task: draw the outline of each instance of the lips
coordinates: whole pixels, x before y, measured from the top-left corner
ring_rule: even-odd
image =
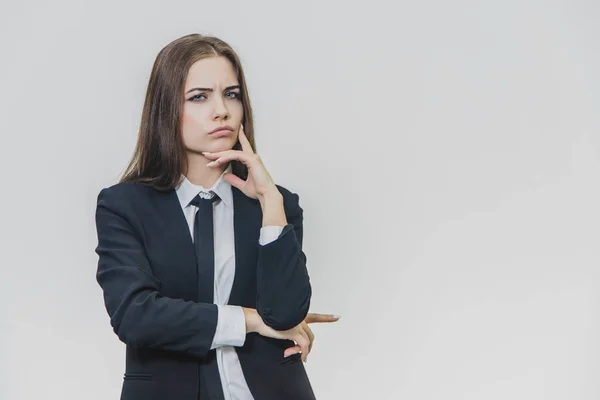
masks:
[[[223,126],[215,129],[208,133],[211,134],[220,133],[233,132],[233,128],[229,126]]]

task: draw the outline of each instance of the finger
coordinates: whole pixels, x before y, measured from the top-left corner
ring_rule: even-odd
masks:
[[[246,182],[247,181],[243,180],[234,174],[232,173],[227,173],[223,175],[223,179],[230,184],[235,187],[239,189],[241,189],[245,186]]]
[[[313,345],[315,336],[308,324],[304,323],[302,324],[304,329],[307,333],[310,341],[309,340],[308,352],[307,356],[309,355],[312,350]]]
[[[207,158],[213,160],[215,160],[222,157],[230,155],[234,153],[239,153],[244,154],[244,152],[240,150],[235,150],[231,149],[233,150],[227,150],[216,152],[208,152],[206,151],[201,153]]]
[[[238,139],[239,139],[243,151],[247,153],[254,154],[254,152],[250,143],[246,136],[243,124],[240,126],[239,135]]]
[[[306,324],[307,323],[326,323],[335,322],[339,320],[340,316],[330,314],[326,314],[308,313],[305,319]]]
[[[215,167],[231,161],[235,160],[239,161],[248,166],[250,166],[254,161],[255,157],[251,154],[233,150],[231,151],[223,152],[223,154],[215,160],[208,163],[207,166],[211,167]]]
[[[212,152],[202,152],[203,155],[207,158],[213,160],[229,155],[233,152],[238,152],[242,153],[242,151],[238,150],[224,150],[226,151]]]
[[[303,330],[305,329],[299,329],[298,332],[298,336],[296,340],[297,344],[301,347],[302,355],[301,354],[302,361],[306,361],[306,359],[308,355],[308,346],[310,341],[308,337],[308,334]]]
[[[297,345],[284,350],[284,357],[288,357],[301,351],[301,347]]]
[[[202,152],[203,155],[207,158],[213,160],[219,158],[222,154],[224,152]]]

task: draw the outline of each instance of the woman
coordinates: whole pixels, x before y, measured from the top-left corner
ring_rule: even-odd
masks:
[[[252,112],[243,71],[238,57],[231,47],[219,39],[193,34],[177,39],[161,50],[156,59],[149,80],[136,150],[120,183],[102,190],[98,197],[96,216],[99,258],[97,276],[114,331],[126,345],[126,366],[121,399],[191,400],[204,399],[315,399],[302,362],[310,352],[314,337],[308,324],[314,322],[335,322],[339,317],[308,313],[311,291],[302,244],[302,212],[297,195],[274,183],[255,150]]]

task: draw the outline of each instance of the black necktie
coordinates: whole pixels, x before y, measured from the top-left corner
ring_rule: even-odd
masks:
[[[203,198],[198,195],[189,203],[198,208],[195,216],[194,227],[194,246],[196,254],[198,273],[198,301],[205,303],[214,303],[214,244],[213,221],[213,203],[221,199],[216,194],[211,198]],[[200,364],[199,372],[200,384],[200,394],[199,398],[202,400],[207,399],[224,399],[220,377],[216,360],[216,350],[211,350]]]
[[[214,246],[213,223],[213,203],[221,199],[216,194],[211,198],[203,198],[198,195],[189,203],[198,209],[195,216],[194,227],[194,245],[196,254],[198,269],[198,301],[206,303],[214,303],[214,295],[213,291],[214,285]]]

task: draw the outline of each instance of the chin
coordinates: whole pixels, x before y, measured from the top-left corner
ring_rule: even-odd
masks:
[[[214,153],[224,151],[230,150],[234,147],[235,143],[231,143],[226,141],[214,141],[216,142],[209,143],[202,146],[197,146],[192,150],[199,153],[206,151]]]
[[[192,143],[188,143],[185,147],[188,152],[199,154],[203,152],[218,152],[230,150],[234,147],[237,142],[237,137],[234,141],[232,138],[219,138],[221,139],[203,140],[202,142]]]
[[[212,143],[207,146],[207,147],[211,147],[219,150],[211,150],[215,152],[220,151],[231,150],[235,145],[237,141],[237,140],[233,141],[230,139],[228,140],[216,140]]]

